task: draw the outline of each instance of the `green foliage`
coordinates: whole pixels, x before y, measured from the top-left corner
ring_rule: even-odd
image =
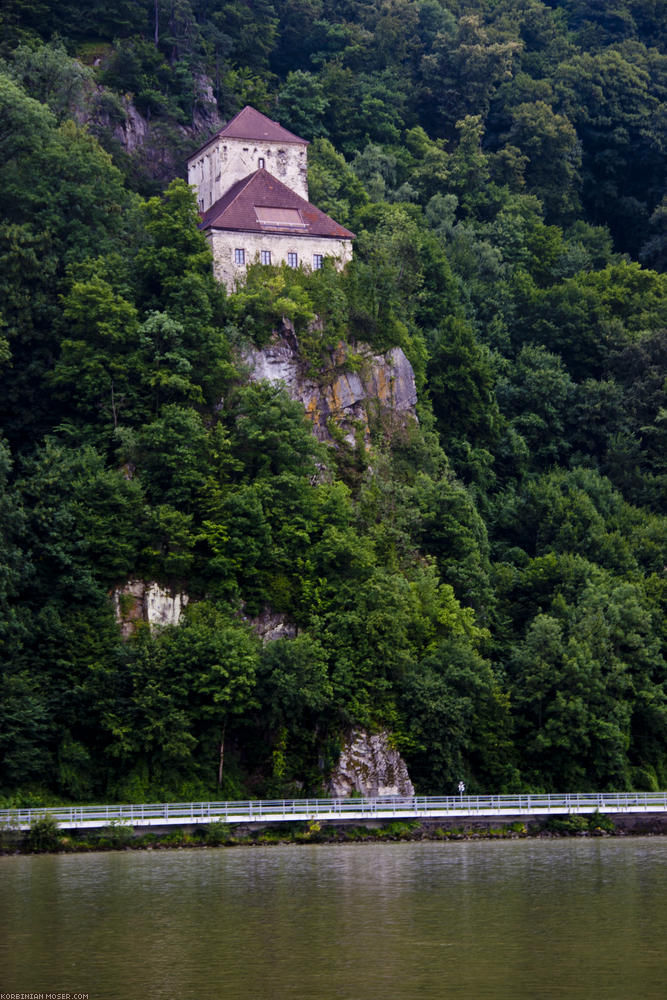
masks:
[[[347,163],[343,155],[337,152],[332,144],[325,138],[315,139],[309,150],[309,165],[308,172],[309,194],[313,203],[345,225],[352,225],[356,211],[368,202],[368,196],[356,175]]]
[[[122,820],[112,820],[108,827],[101,828],[99,832],[99,838],[104,844],[116,849],[123,849],[128,847],[131,843],[134,837],[134,832],[133,828]]]
[[[491,668],[476,650],[460,638],[443,642],[408,674],[404,683],[403,708],[411,723],[410,731],[418,749],[409,754],[408,759],[417,780],[430,792],[453,790],[462,777],[470,789],[489,786],[506,788],[514,778],[511,756],[509,702]]]
[[[205,836],[206,843],[212,846],[220,846],[229,842],[231,835],[231,831],[229,825],[222,822],[213,822],[207,825]]]
[[[609,817],[602,814],[601,815],[597,809],[589,819],[589,828],[594,832],[598,832],[615,833],[616,829],[615,825]]]
[[[592,834],[599,835],[604,833],[611,834],[616,833],[616,828],[613,822],[609,817],[602,815],[597,810],[590,816],[569,816],[565,818],[550,818],[544,828],[560,835],[572,836]]]
[[[547,821],[546,828],[551,831],[560,835],[580,835],[589,830],[589,824],[586,817],[576,815],[563,819],[554,817]]]
[[[512,126],[506,138],[508,144],[517,146],[526,156],[527,160],[524,177],[531,189],[544,204],[546,215],[551,221],[566,222],[578,215],[580,182],[579,171],[581,155],[576,130],[566,116],[555,113],[545,101],[538,100],[532,103],[524,103],[511,108]]]
[[[463,441],[474,449],[487,448],[494,443],[498,433],[499,417],[498,408],[494,394],[494,374],[489,352],[476,343],[470,325],[456,317],[447,317],[432,336],[427,372],[434,413],[437,419],[444,447],[458,465],[460,455]],[[465,465],[459,470],[467,479]]]
[[[56,850],[58,846],[58,824],[51,814],[45,813],[44,815],[32,821],[27,839],[27,844],[30,851],[36,853],[42,853]]]
[[[69,57],[61,41],[53,41],[37,48],[23,44],[14,50],[7,68],[12,76],[30,96],[49,108],[56,116],[58,120],[62,121],[85,103],[86,90],[93,85],[94,76],[91,70],[76,59]]]
[[[23,442],[26,431],[32,441],[54,426],[66,408],[59,409],[49,389],[49,371],[59,348],[63,320],[58,298],[66,289],[66,267],[93,255],[108,253],[122,245],[133,200],[123,187],[121,175],[112,165],[110,159],[84,130],[67,119],[59,127],[50,111],[24,93],[16,83],[0,73],[0,115],[5,125],[0,176],[0,212],[4,220],[0,229],[0,277],[3,305],[4,332],[11,354],[11,375],[0,406],[0,421],[11,442]],[[19,408],[26,415],[17,421]]]
[[[311,73],[299,69],[288,74],[285,83],[278,94],[278,102],[281,124],[299,136],[310,139],[326,136],[327,131],[323,122],[329,105],[321,82]]]
[[[316,317],[312,301],[302,275],[285,265],[267,271],[262,265],[254,264],[249,267],[246,280],[233,297],[230,303],[232,316],[260,347],[267,343],[273,331],[279,327],[283,317],[291,321],[298,333],[303,333]]]
[[[270,642],[264,649],[261,661],[260,699],[273,725],[288,722],[292,728],[305,724],[329,706],[332,700],[333,692],[328,674],[326,653],[321,644],[306,633],[289,641]]]
[[[412,839],[420,827],[419,821],[408,822],[404,821],[396,821],[385,824],[374,832],[376,837],[380,839],[394,840],[399,841]]]

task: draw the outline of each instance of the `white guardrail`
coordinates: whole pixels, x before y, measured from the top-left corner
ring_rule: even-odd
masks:
[[[44,808],[0,810],[0,829],[27,830],[35,820],[47,815],[51,815],[62,829],[86,829],[116,825],[136,827],[201,824],[220,822],[228,824],[246,824],[271,822],[418,819],[509,817],[604,813],[667,813],[667,792],[605,793],[455,796],[272,800],[153,804],[61,806]]]

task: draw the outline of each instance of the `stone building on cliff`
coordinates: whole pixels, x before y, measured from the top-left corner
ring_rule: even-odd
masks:
[[[247,105],[217,134],[188,159],[188,183],[195,189],[202,218],[201,226],[212,247],[215,276],[230,289],[245,276],[247,266],[256,261],[263,264],[286,264],[293,267],[320,268],[325,257],[332,257],[340,269],[351,259],[354,235],[308,201],[307,166],[307,142]]]

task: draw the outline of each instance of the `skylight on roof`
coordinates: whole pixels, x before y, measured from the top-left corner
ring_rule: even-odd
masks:
[[[274,228],[283,228],[287,229],[300,228],[305,228],[305,224],[298,209],[290,208],[283,208],[260,206],[254,206],[257,219],[260,224]]]

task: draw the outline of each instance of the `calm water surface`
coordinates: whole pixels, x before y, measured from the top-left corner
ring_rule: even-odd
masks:
[[[90,1000],[228,1000],[411,1000],[415,998],[577,998],[615,1000],[667,998],[667,838],[638,839],[307,846],[0,858],[0,992],[57,991],[89,993]]]

